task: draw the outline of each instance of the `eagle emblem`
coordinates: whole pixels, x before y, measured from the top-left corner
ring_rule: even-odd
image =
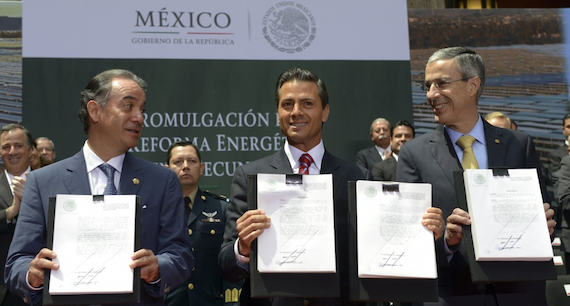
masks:
[[[204,222],[210,222],[215,223],[220,222],[220,219],[215,219],[214,216],[215,216],[219,213],[216,211],[210,213],[206,212],[202,212],[202,214],[207,218],[202,220]]]

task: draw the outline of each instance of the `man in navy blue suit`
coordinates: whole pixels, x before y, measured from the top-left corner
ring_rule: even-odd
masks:
[[[189,277],[193,266],[193,258],[185,224],[182,193],[178,179],[172,171],[135,157],[126,151],[136,146],[141,134],[146,98],[145,81],[129,71],[116,69],[102,72],[93,78],[81,93],[81,107],[79,115],[88,138],[81,151],[69,158],[32,172],[28,177],[13,241],[10,248],[6,264],[5,280],[8,287],[28,303],[36,305],[41,303],[45,269],[58,270],[60,265],[52,261],[58,255],[46,247],[47,217],[49,198],[61,194],[109,194],[108,190],[113,189],[114,193],[128,195],[139,195],[141,199],[142,219],[141,248],[132,254],[130,268],[140,268],[141,286],[141,305],[163,305],[163,295],[180,284]],[[98,167],[102,165],[112,166],[114,172],[108,180],[107,174]]]

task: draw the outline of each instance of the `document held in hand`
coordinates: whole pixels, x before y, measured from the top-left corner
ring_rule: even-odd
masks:
[[[467,201],[467,205],[471,220],[471,228],[476,261],[547,261],[553,258],[553,254],[543,204],[540,186],[536,169],[508,169],[508,175],[494,175],[491,169],[469,169],[464,171],[464,178]]]
[[[369,181],[356,181],[357,235],[358,267],[358,277],[363,278],[414,278],[433,279],[437,278],[434,234],[421,224],[422,216],[431,205],[432,195],[431,184],[423,183],[404,183]]]
[[[99,200],[95,200],[93,195],[56,195],[53,235],[53,251],[58,255],[53,261],[60,265],[60,269],[51,271],[49,283],[49,294],[54,295],[99,294],[112,294],[133,293],[134,270],[129,267],[131,256],[135,250],[135,237],[136,195],[95,196]]]
[[[262,233],[257,239],[258,269],[260,273],[336,273],[335,252],[334,213],[332,174],[312,175],[268,174],[257,174],[257,207],[265,212],[271,219],[271,226]]]

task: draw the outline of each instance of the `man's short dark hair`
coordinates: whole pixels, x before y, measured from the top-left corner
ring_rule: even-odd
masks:
[[[35,141],[32,136],[28,129],[23,126],[19,124],[11,123],[12,124],[7,124],[0,128],[0,135],[5,132],[8,132],[17,129],[21,129],[24,133],[26,135],[27,145],[29,149],[36,146]]]
[[[172,150],[176,147],[182,146],[180,147],[190,146],[194,148],[198,157],[200,163],[201,161],[201,157],[200,152],[197,146],[190,141],[178,141],[173,143],[168,147],[167,154],[166,164],[170,166],[170,160],[172,156]]]
[[[128,70],[120,69],[113,69],[104,71],[93,77],[82,91],[80,100],[81,106],[78,115],[82,123],[85,134],[87,134],[90,127],[89,116],[87,108],[87,103],[92,100],[96,101],[103,108],[105,107],[111,94],[112,89],[111,84],[114,79],[126,79],[131,80],[138,84],[143,90],[146,88],[146,83],[144,80]]]
[[[570,113],[569,113],[565,115],[563,119],[563,127],[565,125],[565,121],[568,119],[570,119]]]
[[[399,126],[406,126],[411,128],[412,132],[412,136],[415,137],[415,129],[413,125],[409,122],[405,120],[399,120],[391,129],[391,133],[392,137],[394,136],[393,132],[394,128],[398,127]]]
[[[284,83],[295,80],[300,81],[306,81],[315,83],[317,86],[319,96],[322,102],[322,108],[324,109],[329,102],[328,93],[325,85],[323,81],[316,75],[310,71],[295,67],[292,67],[283,72],[279,77],[276,86],[275,97],[277,109],[279,107],[280,91],[281,88]]]

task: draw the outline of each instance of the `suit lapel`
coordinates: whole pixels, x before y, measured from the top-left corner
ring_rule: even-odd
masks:
[[[0,201],[0,208],[5,209],[12,205],[13,199],[13,195],[9,184],[7,179],[6,172],[2,170],[2,174],[0,176],[0,197],[3,201]]]
[[[188,225],[195,221],[205,208],[206,207],[206,203],[202,198],[202,193],[200,189],[198,189],[196,196],[194,200],[193,208],[188,220]]]
[[[275,169],[275,173],[293,173],[293,170],[285,153],[284,149],[280,149],[276,154],[274,154],[273,158],[270,163],[270,166]]]
[[[63,182],[67,189],[70,194],[92,194],[89,182],[88,177],[85,160],[83,154],[83,149],[76,154],[72,157],[68,167],[67,168],[67,172],[63,174]]]
[[[124,159],[121,176],[119,188],[119,194],[126,195],[135,195],[139,194],[140,187],[145,181],[142,171],[142,166],[137,160],[137,159],[128,152],[127,152]]]
[[[374,145],[373,147],[369,148],[368,154],[370,157],[374,162],[375,163],[382,161],[382,159],[378,151]]]
[[[454,182],[453,171],[462,171],[462,168],[459,162],[457,155],[445,130],[441,124],[436,127],[436,132],[431,134],[429,141],[429,149],[433,156],[436,161],[442,169],[443,172],[452,185],[455,186]],[[447,145],[449,142],[449,146]]]
[[[320,174],[334,174],[340,166],[337,162],[335,157],[327,151],[325,150],[322,163],[321,168]],[[339,188],[337,185],[341,183],[338,175],[333,175],[333,185],[334,189],[332,190],[338,190]]]
[[[506,138],[502,129],[494,127],[489,124],[484,120],[483,120],[485,135],[487,149],[488,163],[488,168],[504,165],[506,165]]]

